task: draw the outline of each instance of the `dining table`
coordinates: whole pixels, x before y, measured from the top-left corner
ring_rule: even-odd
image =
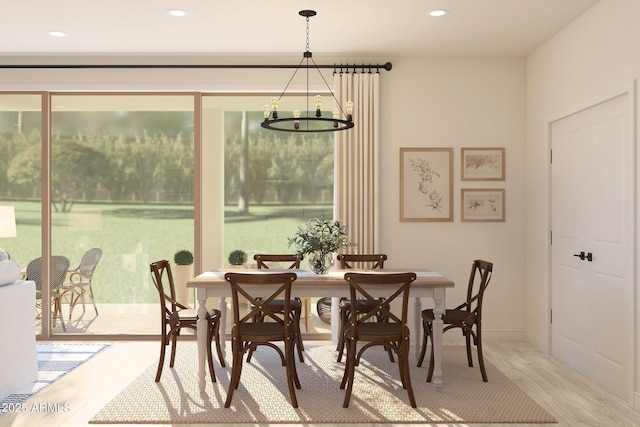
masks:
[[[393,268],[381,270],[335,269],[326,274],[317,274],[307,270],[297,269],[261,269],[232,268],[228,269],[215,269],[201,273],[187,282],[187,288],[195,288],[198,318],[197,326],[198,364],[199,390],[205,391],[207,336],[207,322],[206,318],[208,311],[206,304],[208,298],[218,298],[218,308],[221,312],[220,335],[226,338],[227,312],[227,298],[231,298],[231,288],[224,276],[228,272],[263,274],[286,271],[296,273],[297,277],[292,287],[291,297],[311,297],[326,296],[332,298],[331,311],[331,321],[332,341],[338,341],[339,299],[343,297],[349,297],[349,287],[343,276],[349,272],[364,272],[377,274],[407,272],[415,272],[417,277],[411,285],[409,297],[412,301],[413,342],[416,358],[421,349],[422,329],[421,313],[423,297],[432,298],[434,305],[433,337],[434,359],[434,373],[432,381],[434,388],[439,391],[443,386],[442,365],[443,328],[442,316],[445,312],[446,296],[446,289],[455,287],[453,281],[434,271],[425,269],[403,269]],[[276,290],[264,285],[256,285],[267,292]],[[371,295],[375,297],[384,297],[389,295],[378,294],[372,288]],[[225,355],[225,346],[222,346],[223,356]]]

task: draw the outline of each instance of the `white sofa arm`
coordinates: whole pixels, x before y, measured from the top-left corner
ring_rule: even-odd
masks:
[[[20,265],[12,261],[6,260],[4,261],[0,261],[0,286],[7,285],[15,282],[19,278],[21,268]]]

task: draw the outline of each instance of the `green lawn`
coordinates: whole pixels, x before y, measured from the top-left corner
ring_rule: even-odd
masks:
[[[156,302],[157,295],[149,275],[149,262],[160,259],[173,259],[173,255],[178,249],[193,249],[193,212],[191,206],[138,204],[76,204],[70,213],[52,212],[52,254],[69,257],[72,268],[78,265],[82,254],[91,247],[101,247],[104,255],[94,275],[94,290],[98,303],[141,303]],[[298,226],[314,216],[332,217],[332,205],[267,205],[251,207],[249,215],[239,215],[234,207],[227,207],[225,214],[225,254],[234,249],[242,249],[252,254],[259,251],[270,252],[290,252],[294,249],[288,247],[287,237],[292,236]],[[38,202],[0,202],[0,204],[15,206],[18,238],[0,240],[0,246],[9,252],[15,261],[24,265],[41,254],[41,208]]]

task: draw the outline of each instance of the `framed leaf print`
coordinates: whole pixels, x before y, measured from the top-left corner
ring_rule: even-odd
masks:
[[[461,196],[462,198],[461,205],[462,212],[461,217],[462,222],[505,222],[505,189],[461,189]]]
[[[453,203],[452,199],[453,185],[452,173],[453,169],[453,148],[400,148],[400,222],[408,222],[431,221],[449,222],[453,221]]]
[[[505,181],[505,147],[500,148],[461,148],[461,181]]]

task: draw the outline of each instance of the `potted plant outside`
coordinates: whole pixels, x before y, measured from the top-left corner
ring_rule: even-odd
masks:
[[[230,265],[233,266],[241,266],[245,264],[247,260],[247,255],[245,251],[238,249],[232,251],[229,255],[228,260]]]
[[[191,251],[185,249],[177,251],[174,255],[175,271],[174,278],[174,282],[176,293],[176,300],[186,306],[192,306],[193,293],[186,285],[187,281],[194,277],[193,268],[194,257]]]

